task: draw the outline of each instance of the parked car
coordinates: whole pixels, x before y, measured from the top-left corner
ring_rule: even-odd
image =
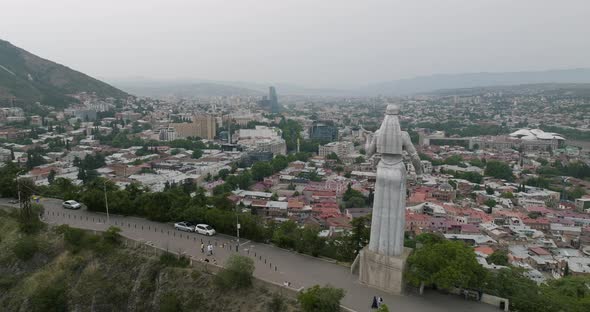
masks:
[[[195,228],[195,232],[196,232],[203,235],[211,236],[216,234],[216,231],[210,226],[206,224],[197,224]]]
[[[177,230],[190,232],[194,232],[195,230],[195,225],[187,221],[181,221],[183,222],[178,222],[174,224],[174,228]]]
[[[81,208],[81,204],[74,200],[66,200],[68,201],[64,201],[62,205],[64,209],[79,209]]]

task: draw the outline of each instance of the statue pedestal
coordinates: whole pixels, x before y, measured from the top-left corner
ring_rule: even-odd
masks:
[[[400,256],[388,256],[376,253],[369,250],[367,246],[359,252],[359,281],[364,284],[391,293],[400,295],[403,291],[403,274],[405,267],[406,261],[412,250],[411,248],[404,248],[404,253]]]

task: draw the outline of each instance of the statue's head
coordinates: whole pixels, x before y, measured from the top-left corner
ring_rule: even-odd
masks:
[[[399,115],[400,109],[399,105],[395,104],[388,104],[386,110],[386,114],[389,115]]]

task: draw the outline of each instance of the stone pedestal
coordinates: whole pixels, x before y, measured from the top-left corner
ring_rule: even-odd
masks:
[[[359,281],[364,284],[394,294],[401,294],[403,291],[403,274],[407,258],[413,249],[408,248],[404,248],[404,252],[401,256],[395,257],[383,255],[371,251],[366,247],[359,252]]]

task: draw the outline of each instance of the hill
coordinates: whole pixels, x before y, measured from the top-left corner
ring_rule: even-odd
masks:
[[[188,260],[180,260],[173,256],[156,256],[142,248],[123,247],[116,235],[98,235],[65,226],[43,230],[37,234],[23,234],[19,230],[15,215],[0,208],[0,306],[2,311],[27,311],[32,312],[61,311],[184,311],[268,311],[269,304],[276,296],[260,285],[244,289],[221,289],[214,281],[214,275],[189,266]],[[285,305],[283,311],[298,311],[295,301],[283,298]]]
[[[261,96],[263,93],[256,90],[219,83],[207,82],[170,82],[139,79],[141,80],[129,80],[112,82],[113,84],[128,91],[136,95],[158,98],[170,96],[183,97],[187,98],[194,97],[225,96],[241,95],[244,96]]]
[[[554,70],[540,71],[506,72],[491,73],[491,72],[455,74],[440,74],[429,76],[424,76],[407,79],[397,80],[372,84],[357,90],[360,93],[374,95],[380,94],[385,95],[404,95],[420,93],[427,93],[437,90],[509,85],[535,84],[554,83],[590,83],[590,69],[586,68],[579,69]]]
[[[268,86],[275,86],[279,96],[289,95],[302,96],[340,96],[354,94],[346,90],[334,89],[308,88],[292,84],[278,83],[263,83],[232,81],[223,81],[192,79],[164,80],[156,80],[147,78],[135,77],[135,78],[114,79],[108,80],[112,84],[136,95],[154,97],[176,96],[185,97],[231,96],[235,95],[258,96],[268,95]]]
[[[39,57],[13,45],[7,41],[0,40],[0,104],[11,103],[13,98],[19,103],[28,104],[39,102],[43,105],[47,105],[59,108],[65,107],[77,101],[69,95],[85,92],[94,93],[101,98],[111,97],[118,98],[129,96],[126,93],[105,83],[62,65],[53,62]]]

